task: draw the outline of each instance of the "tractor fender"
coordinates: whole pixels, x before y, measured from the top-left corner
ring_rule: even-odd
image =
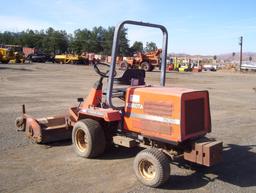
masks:
[[[121,114],[118,110],[110,109],[112,108],[106,109],[95,107],[91,107],[89,108],[83,109],[79,111],[78,115],[78,119],[81,119],[85,117],[92,117],[101,118],[105,120],[106,122],[110,122],[117,121],[121,120]]]

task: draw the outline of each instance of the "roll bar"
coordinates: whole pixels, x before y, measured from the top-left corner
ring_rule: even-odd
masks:
[[[114,74],[116,66],[116,59],[118,50],[120,35],[122,27],[126,24],[141,26],[156,28],[157,28],[161,29],[163,34],[162,51],[161,69],[160,86],[165,86],[166,72],[166,66],[167,50],[168,34],[167,30],[164,26],[156,24],[147,23],[129,20],[125,20],[118,24],[115,28],[114,37],[112,47],[112,52],[111,59],[112,57],[111,63],[108,81],[107,90],[107,103],[109,107],[114,109],[118,109],[118,107],[115,107],[112,102],[112,95],[114,78]]]

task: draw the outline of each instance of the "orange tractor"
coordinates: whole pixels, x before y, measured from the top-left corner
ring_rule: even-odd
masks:
[[[17,118],[16,123],[18,129],[27,133],[27,136],[38,143],[43,143],[70,138],[72,138],[74,150],[77,155],[86,158],[95,158],[104,153],[107,147],[112,144],[129,148],[136,147],[146,148],[135,156],[133,168],[137,177],[143,184],[153,187],[157,187],[166,182],[170,175],[170,160],[177,158],[181,158],[196,163],[207,166],[211,166],[220,161],[222,150],[222,142],[212,140],[205,137],[207,133],[211,132],[211,122],[209,96],[208,91],[195,90],[182,88],[170,87],[165,87],[167,44],[168,34],[166,28],[160,25],[127,20],[116,26],[114,36],[112,52],[112,61],[111,65],[100,63],[94,65],[94,69],[100,78],[94,85],[86,99],[78,98],[79,105],[69,108],[69,112],[63,116],[49,117],[37,119],[27,115],[23,104],[23,113],[21,117]],[[161,71],[161,77],[160,86],[150,86],[145,84],[145,71],[142,69],[127,69],[121,77],[115,79],[116,73],[116,59],[119,42],[120,31],[125,24],[136,25],[161,29],[163,33],[163,39]],[[103,87],[103,78],[107,78],[107,85]],[[121,99],[119,105],[112,99],[117,98]],[[104,71],[101,69],[104,67],[109,68]]]
[[[139,52],[132,57],[124,57],[127,58],[120,63],[120,68],[123,70],[125,70],[129,68],[140,68],[145,70],[146,71],[151,71],[156,67],[160,67],[160,54],[162,53],[162,49],[157,49],[157,50],[149,52],[144,52],[146,53]]]

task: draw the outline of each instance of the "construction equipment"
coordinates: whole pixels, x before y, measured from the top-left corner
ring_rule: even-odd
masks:
[[[157,187],[164,183],[168,180],[170,173],[170,159],[182,158],[191,162],[207,166],[213,165],[220,161],[222,150],[222,142],[211,140],[204,136],[211,131],[211,121],[208,91],[195,90],[183,88],[169,87],[165,87],[166,65],[167,45],[168,33],[165,27],[161,25],[132,21],[128,20],[123,22],[116,26],[114,36],[112,51],[112,58],[111,65],[100,63],[94,65],[94,69],[100,78],[94,85],[86,99],[78,98],[79,105],[70,108],[68,113],[64,115],[56,117],[50,117],[42,119],[35,119],[26,114],[25,107],[23,105],[23,115],[15,121],[19,130],[26,131],[29,137],[33,139],[37,142],[44,142],[49,141],[50,135],[55,136],[57,141],[64,137],[65,139],[72,129],[72,139],[74,150],[79,156],[87,158],[94,158],[102,154],[111,143],[129,148],[140,146],[146,148],[135,157],[134,164],[134,170],[137,177],[143,184],[153,187]],[[120,32],[125,24],[135,25],[155,28],[159,28],[163,33],[163,39],[160,86],[150,86],[145,84],[145,71],[142,69],[127,69],[121,77],[115,79],[116,73],[116,59],[119,42]],[[108,78],[106,90],[103,89],[103,79]],[[121,104],[117,105],[112,98],[117,98],[121,99]],[[109,68],[103,72],[102,67]]]
[[[183,63],[178,69],[179,72],[191,72],[192,70],[191,65],[188,63]]]
[[[10,62],[11,63],[24,63],[25,60],[23,55],[22,48],[21,46],[17,45],[0,45],[0,62],[6,64]]]
[[[27,61],[31,62],[35,62],[44,63],[48,61],[49,62],[54,62],[54,57],[50,55],[42,53],[30,53],[32,54],[28,54],[26,58]]]
[[[174,57],[170,59],[170,64],[168,66],[168,70],[171,71],[179,71],[179,67],[181,66],[182,60],[181,60],[176,57]]]
[[[0,48],[0,62],[5,64],[10,63],[8,62],[12,59],[14,59],[14,53],[13,51],[6,48]]]
[[[56,63],[67,64],[92,64],[99,60],[95,59],[95,54],[93,53],[82,52],[82,54],[81,55],[75,54],[69,54],[55,55],[55,57],[54,59]]]
[[[175,58],[171,58],[171,64],[169,64],[168,69],[170,71],[187,72],[201,72],[202,70],[202,68],[199,63],[199,59],[197,62],[194,62],[194,61],[190,59],[186,59],[174,57]]]
[[[6,64],[10,62],[13,63],[19,63],[21,62],[20,58],[21,59],[20,55],[16,52],[14,52],[14,50],[7,48],[0,48],[0,61],[1,63]]]
[[[125,58],[120,64],[120,68],[123,70],[125,70],[129,68],[140,68],[145,70],[146,71],[152,71],[155,67],[159,67],[160,65],[160,55],[162,51],[161,49],[157,49],[157,50],[149,52],[144,52],[146,53],[139,52],[132,57],[125,57]]]
[[[68,64],[69,63],[74,64],[78,63],[80,59],[79,60],[79,55],[75,54],[62,54],[60,55],[55,55],[54,59],[56,63],[64,64]]]

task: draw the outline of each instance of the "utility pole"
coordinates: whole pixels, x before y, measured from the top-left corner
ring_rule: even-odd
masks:
[[[240,47],[240,70],[241,72],[242,60],[242,54],[243,40],[243,36],[241,36],[240,39],[239,43]]]

